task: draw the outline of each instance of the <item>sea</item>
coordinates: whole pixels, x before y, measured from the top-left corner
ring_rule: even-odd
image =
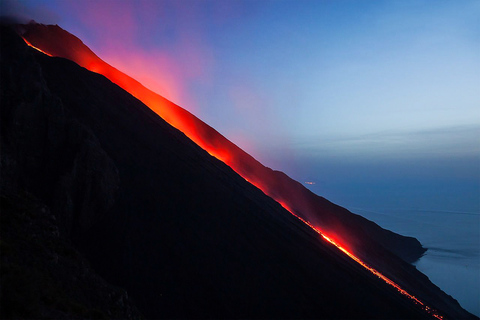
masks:
[[[421,272],[428,276],[430,280],[448,294],[455,298],[463,308],[480,317],[480,213],[476,212],[428,211],[397,209],[374,209],[351,207],[346,206],[349,210],[375,222],[385,228],[400,234],[417,238],[428,251],[414,264]]]

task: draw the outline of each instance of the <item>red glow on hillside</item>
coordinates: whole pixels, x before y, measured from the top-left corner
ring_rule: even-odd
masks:
[[[87,5],[82,1],[72,1],[68,4],[75,12],[75,17],[91,30],[95,30],[95,37],[83,29],[82,39],[94,41],[97,54],[123,72],[132,76],[146,87],[160,94],[167,99],[183,106],[187,105],[190,110],[195,110],[196,102],[188,93],[187,87],[194,83],[206,83],[211,75],[211,65],[214,61],[211,54],[211,48],[205,44],[205,38],[202,23],[192,16],[185,20],[185,14],[191,12],[192,8],[202,6],[201,2],[170,1],[167,6],[161,1],[127,1],[104,0],[93,1],[91,5]],[[157,43],[165,44],[164,38],[169,39],[168,47],[164,46],[158,48]],[[175,24],[174,31],[171,26],[172,20]]]
[[[400,293],[419,305],[427,312],[438,319],[444,319],[436,311],[427,306],[417,298],[407,292],[394,282],[358,258],[340,237],[325,233],[309,221],[299,216],[290,205],[290,200],[278,195],[275,183],[264,167],[249,155],[228,140],[216,131],[182,108],[145,87],[139,82],[109,65],[99,58],[89,49],[82,46],[82,50],[70,50],[68,43],[59,47],[54,46],[49,48],[49,41],[36,45],[45,49],[40,49],[24,39],[28,45],[50,56],[66,57],[89,70],[103,75],[141,101],[167,122],[184,133],[188,137],[211,155],[228,165],[247,181],[261,190],[267,195],[279,202],[281,206],[317,233],[326,241],[337,248],[347,256],[376,276],[393,287]],[[75,37],[76,41],[81,41]]]
[[[145,86],[155,92],[158,92],[171,101],[182,102],[188,101],[189,106],[193,105],[188,98],[183,95],[184,90],[185,80],[178,76],[181,72],[169,56],[159,52],[146,53],[141,51],[135,52],[116,52],[112,53],[108,49],[108,53],[103,55],[107,61],[126,74],[131,75]]]

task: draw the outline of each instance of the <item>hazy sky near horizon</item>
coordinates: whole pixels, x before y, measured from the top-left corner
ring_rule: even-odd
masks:
[[[135,1],[1,0],[3,14],[13,13],[27,19],[56,24],[79,37],[104,60],[190,111],[267,165],[285,171],[297,179],[316,181],[318,193],[329,193],[336,186],[328,186],[328,181],[352,181],[351,188],[359,181],[378,180],[377,186],[388,183],[389,177],[397,182],[410,176],[410,185],[419,185],[414,179],[428,179],[433,184],[454,182],[461,186],[469,185],[468,193],[474,210],[480,210],[477,197],[480,187],[480,1],[407,1],[316,1],[253,1],[186,1],[139,0]]]

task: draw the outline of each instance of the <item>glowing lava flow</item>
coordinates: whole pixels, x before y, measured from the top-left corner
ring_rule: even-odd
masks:
[[[52,55],[48,53],[33,45],[24,38],[23,39],[26,43],[29,46],[48,56],[53,57]]]
[[[372,267],[363,262],[363,261],[347,250],[325,234],[318,228],[314,226],[308,221],[305,220],[297,215],[289,208],[285,204],[281,203],[279,204],[293,215],[320,235],[323,239],[327,241],[333,245],[353,260],[369,271],[376,276],[381,279],[388,284],[394,287],[398,292],[412,300],[417,304],[421,306],[425,311],[434,317],[438,319],[444,319],[444,316],[439,315],[437,311],[424,304],[424,303],[414,296],[410,294],[396,283]]]
[[[438,319],[444,319],[437,312],[403,289],[396,283],[365,263],[337,242],[306,220],[294,213],[280,197],[272,195],[269,189],[270,185],[259,178],[260,175],[255,166],[258,162],[213,129],[187,111],[168,100],[146,88],[137,81],[109,65],[99,58],[87,47],[83,48],[83,52],[65,51],[64,47],[54,48],[48,53],[33,45],[24,38],[25,42],[31,47],[49,56],[57,56],[69,59],[93,72],[101,74],[137,98],[172,126],[180,130],[188,137],[211,155],[228,165],[248,182],[255,186],[269,196],[279,202],[281,206],[320,235],[326,241],[333,245],[350,258],[379,278],[396,289],[400,293],[419,305],[428,313]]]

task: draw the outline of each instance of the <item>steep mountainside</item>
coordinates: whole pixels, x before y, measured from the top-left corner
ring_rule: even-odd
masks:
[[[366,318],[412,319],[431,318],[421,308],[351,260],[262,192],[168,124],[138,100],[102,76],[88,71],[65,59],[49,57],[29,47],[9,30],[3,29],[1,39],[1,173],[2,217],[13,222],[20,213],[29,215],[20,222],[2,231],[2,305],[20,298],[8,299],[15,288],[16,275],[3,268],[5,257],[23,269],[32,271],[30,282],[41,276],[45,283],[54,283],[53,297],[69,295],[65,303],[53,303],[42,293],[36,310],[50,310],[38,315],[44,317],[138,317],[129,296],[146,318]],[[423,301],[450,318],[468,318],[472,316],[430,282],[412,266],[384,249],[371,253],[393,275]],[[59,244],[48,235],[21,238],[22,233],[39,233],[50,225],[58,226]],[[25,249],[36,242],[47,247],[46,254],[24,254]],[[35,290],[27,288],[26,302],[36,298]],[[4,242],[13,250],[13,259],[3,252]],[[26,196],[33,205],[31,210],[21,208]],[[128,290],[116,289],[94,274],[92,268],[109,283]],[[49,242],[69,250],[48,249]],[[93,268],[82,266],[84,257],[89,260]],[[81,266],[70,272],[72,264]],[[12,315],[21,312],[14,308]],[[44,219],[57,221],[49,224]]]
[[[348,247],[365,260],[375,263],[376,258],[371,256],[383,250],[390,251],[410,263],[416,260],[426,251],[416,239],[399,235],[384,229],[370,221],[330,202],[322,197],[315,195],[302,185],[281,172],[275,171],[264,166],[224,137],[215,130],[187,111],[144,87],[140,83],[104,62],[77,38],[59,27],[51,25],[47,26],[35,23],[18,26],[19,33],[34,46],[52,55],[69,59],[90,70],[104,75],[112,81],[129,92],[143,102],[170,124],[179,129],[200,146],[211,154],[220,159],[242,176],[274,199],[285,205],[298,215],[318,226],[327,234]]]

